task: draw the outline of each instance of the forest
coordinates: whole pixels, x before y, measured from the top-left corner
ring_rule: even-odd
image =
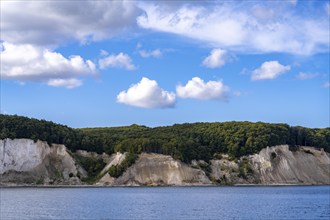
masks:
[[[290,126],[286,124],[278,124],[259,122],[234,122],[195,123],[175,124],[171,126],[164,126],[151,128],[134,124],[130,126],[97,128],[85,128],[75,129],[49,121],[34,119],[21,116],[0,114],[0,139],[11,138],[26,138],[45,141],[49,143],[63,144],[73,152],[79,149],[101,153],[111,154],[115,152],[129,152],[133,154],[138,154],[142,152],[166,154],[185,162],[189,162],[194,159],[208,161],[220,153],[227,153],[233,158],[256,153],[268,146],[287,144],[293,148],[297,146],[312,146],[318,148],[323,148],[325,151],[330,152],[330,127],[326,128],[309,128],[298,126]]]

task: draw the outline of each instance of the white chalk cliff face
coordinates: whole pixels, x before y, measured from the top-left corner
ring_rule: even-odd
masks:
[[[40,141],[35,142],[29,139],[5,139],[0,141],[0,176],[1,178],[0,183],[14,183],[21,184],[26,183],[31,184],[35,183],[42,184],[79,184],[81,180],[77,177],[78,171],[83,175],[86,172],[76,165],[74,160],[67,151],[65,145],[52,144],[51,148],[46,142]]]
[[[211,176],[218,182],[226,184],[263,184],[267,185],[278,184],[305,184],[309,185],[314,184],[330,184],[330,154],[322,150],[324,149],[316,149],[312,147],[301,147],[295,151],[290,151],[288,145],[282,145],[278,146],[270,147],[265,148],[256,154],[240,158],[237,162],[233,161],[229,161],[227,156],[220,160],[211,160],[212,173]],[[250,172],[247,172],[246,167],[250,167]]]
[[[41,164],[46,155],[49,154],[50,149],[47,144],[47,143],[39,141],[38,140],[35,144],[33,140],[25,139],[13,140],[9,139],[0,140],[0,175],[8,171],[16,171],[20,172],[29,171]]]
[[[119,178],[113,178],[107,173],[111,166],[121,164],[125,158],[126,154],[116,153],[110,156],[106,154],[99,155],[93,152],[79,151],[75,152],[80,156],[103,159],[107,164],[99,174],[100,178],[95,185],[107,186],[152,185],[208,185],[213,183],[228,184],[330,184],[330,154],[322,150],[311,147],[301,147],[295,151],[290,151],[287,145],[263,148],[258,154],[243,157],[237,160],[230,160],[228,155],[222,155],[220,159],[214,159],[209,162],[210,169],[204,169],[208,164],[204,161],[194,161],[189,165],[174,159],[170,156],[166,155],[142,153],[133,165],[126,170]],[[54,144],[50,146],[46,142],[40,141],[35,142],[29,139],[5,139],[0,141],[0,185],[16,184],[21,185],[28,184],[62,185],[83,184],[79,178],[86,177],[87,172],[79,166],[64,145]]]
[[[296,151],[290,151],[288,145],[280,145],[282,146],[268,147],[260,151],[260,153],[249,157],[254,169],[262,184],[270,184],[274,183],[283,184],[330,184],[330,154],[318,149],[311,147],[302,147]]]
[[[211,184],[211,182],[206,175],[205,172],[197,168],[193,168],[188,165],[181,162],[182,161],[175,160],[170,156],[158,154],[152,154],[142,153],[137,160],[123,175],[116,179],[111,177],[107,174],[100,180],[99,185],[128,185],[133,186],[146,185],[150,186],[157,185],[200,185]]]

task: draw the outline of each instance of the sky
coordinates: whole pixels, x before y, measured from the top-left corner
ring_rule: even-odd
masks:
[[[19,115],[52,121],[74,127],[105,127],[138,124],[152,127],[171,125],[177,123],[239,121],[281,123],[317,128],[330,127],[329,90],[330,2],[326,0],[281,0],[247,1],[239,0],[215,1],[122,1],[118,0],[24,1],[2,0],[1,5],[1,32],[0,36],[1,66],[1,113]]]

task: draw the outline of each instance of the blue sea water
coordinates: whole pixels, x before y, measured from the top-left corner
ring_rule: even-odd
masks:
[[[233,219],[288,219],[292,220],[299,219],[330,219],[330,186],[287,186],[283,187],[127,187],[99,188],[0,188],[0,220],[15,219],[21,220],[28,219],[110,219]]]

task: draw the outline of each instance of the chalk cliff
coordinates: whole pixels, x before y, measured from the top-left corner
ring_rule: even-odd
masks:
[[[137,160],[123,175],[116,179],[114,177],[107,182],[102,182],[106,185],[128,185],[133,186],[146,185],[150,186],[159,185],[200,185],[211,184],[211,182],[205,174],[201,169],[193,168],[179,161],[175,160],[170,156],[158,154],[150,154],[142,153]],[[102,177],[101,181],[104,179]],[[107,176],[110,174],[106,174]]]
[[[290,151],[288,145],[281,145],[283,146],[272,147],[268,147],[264,149],[258,154],[248,157],[256,174],[256,177],[261,184],[270,184],[274,183],[285,184],[330,184],[330,155],[322,150],[319,150],[312,147],[302,147],[294,151]]]
[[[301,147],[291,151],[288,145],[279,145],[281,146],[268,147],[263,149],[257,154],[243,157],[236,161],[230,161],[226,155],[223,155],[223,158],[219,160],[211,160],[212,173],[211,176],[217,182],[224,184],[264,184],[268,185],[275,184],[330,184],[330,154],[322,150],[311,147]]]
[[[109,160],[109,161],[105,167],[103,169],[100,174],[103,177],[95,184],[101,186],[113,185],[116,179],[110,176],[108,172],[111,166],[115,166],[121,164],[124,159],[125,159],[126,153],[123,154],[119,152],[116,152],[118,153],[112,155]]]
[[[74,160],[67,151],[65,145],[52,144],[50,147],[47,142],[39,141],[35,142],[29,139],[17,139],[13,140],[9,139],[0,140],[0,184],[78,184],[82,184],[78,176],[83,176],[87,174],[81,167],[77,166]]]
[[[322,150],[311,147],[302,147],[290,150],[288,145],[284,145],[265,148],[256,154],[231,160],[228,155],[223,154],[208,162],[202,161],[194,161],[190,164],[186,164],[167,155],[141,153],[135,163],[117,178],[111,177],[108,172],[111,166],[120,165],[125,159],[126,153],[116,153],[112,155],[104,154],[100,155],[93,152],[78,151],[73,154],[68,151],[64,145],[52,144],[51,146],[42,141],[35,142],[29,139],[5,139],[0,141],[0,185],[28,185],[33,184],[56,185],[75,185],[86,184],[81,180],[87,177],[87,173],[79,164],[74,155],[102,159],[105,165],[96,180],[96,185],[104,186],[175,185],[199,185],[224,184],[330,184],[330,154]]]

